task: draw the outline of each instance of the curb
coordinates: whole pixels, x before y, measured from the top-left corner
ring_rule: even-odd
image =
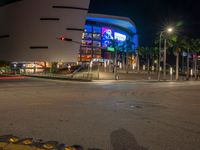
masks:
[[[72,81],[86,82],[92,82],[92,80],[84,79],[77,79],[69,78],[55,77],[41,76],[28,75],[24,75],[22,76],[37,78],[46,79],[59,80]]]

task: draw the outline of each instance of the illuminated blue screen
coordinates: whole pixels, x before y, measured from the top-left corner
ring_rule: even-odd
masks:
[[[114,38],[113,37],[113,33],[112,29],[107,28],[103,27],[102,28],[102,47],[108,47],[112,46],[112,41]]]

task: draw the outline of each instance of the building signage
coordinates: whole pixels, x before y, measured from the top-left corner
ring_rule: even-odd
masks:
[[[126,39],[126,35],[116,32],[114,34],[114,39],[118,40],[119,41],[125,41]]]

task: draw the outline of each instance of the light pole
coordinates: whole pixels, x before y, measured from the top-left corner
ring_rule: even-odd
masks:
[[[167,28],[167,30],[161,31],[160,35],[159,44],[159,68],[160,68],[161,57],[162,45],[162,37],[163,33],[172,33],[173,32],[173,28],[172,27],[168,27],[170,28]],[[167,42],[166,38],[165,37],[164,44],[164,48],[163,55],[164,53],[163,60],[163,79],[166,80],[166,52],[167,46],[166,48]],[[160,69],[159,69],[158,76],[158,80],[160,80]]]
[[[158,75],[158,79],[160,82],[160,70],[161,72],[160,67],[161,62],[160,64],[161,60],[161,56],[162,42],[162,35],[164,32],[163,30],[160,34],[159,43],[159,56],[158,69],[159,67]]]

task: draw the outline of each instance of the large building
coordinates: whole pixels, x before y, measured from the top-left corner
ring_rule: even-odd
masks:
[[[16,1],[10,4],[6,5],[0,7],[0,17],[2,21],[0,23],[0,60],[2,60],[20,63],[28,68],[33,68],[37,64],[37,68],[41,68],[52,65],[52,62],[62,63],[64,62],[68,63],[77,62],[89,62],[94,59],[105,60],[112,60],[113,53],[117,47],[112,45],[112,41],[117,41],[117,45],[118,47],[122,46],[125,41],[132,41],[132,48],[129,48],[132,52],[137,45],[137,34],[135,25],[129,18],[95,14],[88,14],[88,11],[90,0],[41,0],[37,2],[34,0],[24,0],[22,1]],[[123,48],[118,52],[123,51]]]
[[[96,14],[88,14],[86,18],[86,23],[84,27],[84,31],[82,36],[82,40],[78,61],[81,62],[89,62],[94,59],[103,61],[106,60],[112,61],[115,51],[117,51],[119,59],[117,60],[122,61],[122,59],[123,53],[127,52],[133,54],[134,50],[138,45],[138,38],[135,23],[134,25],[133,21],[126,17],[112,16],[108,15]]]
[[[88,10],[90,0],[40,0],[36,2],[35,0],[24,0],[22,1],[17,1],[8,5],[0,7],[0,16],[1,20],[0,25],[0,60],[17,61],[56,61],[54,62],[63,61],[67,61],[72,62],[76,61],[77,50],[79,50],[80,46],[79,44],[71,42],[63,42],[57,39],[58,37],[64,36],[74,40],[75,41],[81,41],[81,37],[82,31],[80,31],[84,26],[86,17]]]

